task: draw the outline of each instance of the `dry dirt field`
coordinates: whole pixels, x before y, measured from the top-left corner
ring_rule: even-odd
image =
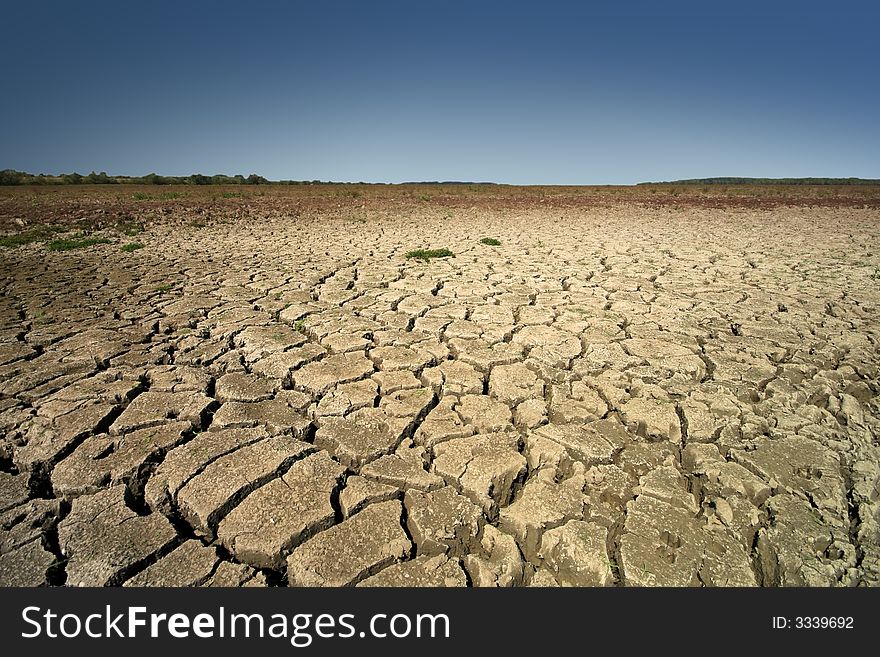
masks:
[[[0,234],[24,236],[0,248],[0,581],[5,585],[241,586],[880,585],[880,372],[880,188],[549,188],[314,186],[241,188],[147,187],[8,188],[0,190]],[[416,248],[448,248],[455,256],[423,260],[404,256]]]

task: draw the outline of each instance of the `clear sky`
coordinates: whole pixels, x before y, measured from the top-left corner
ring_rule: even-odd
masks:
[[[797,177],[880,176],[880,3],[839,1],[819,3],[783,1],[618,2],[405,2],[312,0],[308,2],[164,2],[12,2],[2,0],[0,166],[38,173],[105,171],[115,175],[257,173],[268,178],[384,182],[423,180],[464,180],[530,184],[601,184],[716,176]]]

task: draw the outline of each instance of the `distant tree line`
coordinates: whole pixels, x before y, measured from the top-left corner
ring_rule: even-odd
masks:
[[[676,180],[677,181],[638,183],[642,185],[671,184],[682,185],[692,184],[697,185],[736,185],[740,184],[761,185],[875,185],[880,184],[880,179],[844,178],[755,178],[733,177],[715,177],[711,178]]]
[[[163,176],[153,173],[143,176],[111,176],[104,172],[92,172],[84,176],[76,172],[58,175],[32,174],[11,169],[0,170],[0,186],[17,185],[65,185],[98,184],[191,185],[247,185],[270,184],[269,180],[256,174],[246,176],[211,175],[194,174],[187,176]],[[286,184],[306,184],[292,181],[285,181]]]
[[[11,169],[0,170],[0,186],[23,185],[69,185],[92,184],[130,184],[153,185],[343,185],[347,184],[370,185],[380,185],[385,183],[349,183],[315,180],[285,180],[271,181],[257,174],[231,176],[220,174],[210,176],[197,173],[186,176],[164,176],[153,173],[142,176],[112,176],[104,172],[92,172],[84,176],[76,172],[58,175],[40,174],[32,174]],[[489,185],[495,183],[469,183],[450,181],[448,182],[402,183],[409,185],[423,184],[462,185],[468,184]]]

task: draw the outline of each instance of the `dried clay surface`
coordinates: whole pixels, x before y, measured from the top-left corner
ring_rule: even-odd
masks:
[[[80,249],[54,251],[37,242],[0,250],[0,583],[7,586],[872,586],[880,583],[878,344],[880,336],[880,230],[876,208],[819,203],[651,203],[623,197],[581,206],[530,192],[526,202],[482,202],[478,193],[446,203],[402,192],[389,199],[331,189],[309,196],[186,197],[177,203],[145,202],[116,212],[109,191],[90,199],[40,190],[35,205],[108,241]],[[0,199],[5,234],[26,230],[33,223],[19,190]],[[406,258],[407,251],[449,248],[450,258]],[[117,226],[129,222],[144,228],[136,237],[124,237]],[[121,250],[132,239],[144,248]]]

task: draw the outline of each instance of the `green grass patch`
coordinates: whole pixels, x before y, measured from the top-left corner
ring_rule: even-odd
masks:
[[[144,248],[144,246],[142,243],[132,242],[124,245],[120,248],[124,252],[130,252],[138,250]]]
[[[480,240],[480,243],[491,246],[501,246],[501,241],[495,238],[485,237]]]
[[[6,236],[0,237],[0,247],[5,248],[16,248],[23,245],[46,240],[56,233],[63,232],[63,228],[56,226],[46,225],[48,226],[37,226],[27,231]]]
[[[132,196],[133,199],[138,200],[175,200],[183,197],[183,193],[172,191],[167,192],[162,192],[154,195],[144,192],[135,192]]]
[[[67,251],[88,248],[95,245],[112,243],[110,239],[104,238],[85,238],[81,239],[73,238],[58,239],[51,242],[47,245],[47,249],[54,251]]]
[[[7,248],[15,248],[43,239],[40,237],[36,236],[31,232],[24,232],[11,235],[0,238],[0,247]]]
[[[407,252],[404,256],[408,259],[416,259],[426,261],[436,258],[454,257],[454,253],[445,247],[440,249],[418,249]]]
[[[137,224],[121,224],[116,226],[116,230],[121,233],[127,236],[131,237],[139,234],[144,232],[144,228]]]
[[[293,325],[294,330],[299,331],[297,332],[305,333],[305,321],[302,319],[296,321]]]
[[[166,293],[172,291],[176,285],[173,283],[164,284],[156,287],[153,291],[160,293]]]

